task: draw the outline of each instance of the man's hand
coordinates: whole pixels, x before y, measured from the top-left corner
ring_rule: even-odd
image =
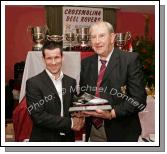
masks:
[[[84,112],[78,111],[80,112],[74,112],[70,115],[73,117],[78,117],[79,118],[84,117],[86,116],[82,113]]]
[[[86,111],[82,113],[85,114],[87,116],[100,117],[98,118],[108,119],[110,120],[117,117],[116,116],[114,109],[113,109],[110,111],[105,111],[98,109],[100,110],[92,111]]]
[[[72,117],[73,125],[73,127],[71,129],[75,131],[80,131],[81,129],[84,125],[85,121],[85,117]]]

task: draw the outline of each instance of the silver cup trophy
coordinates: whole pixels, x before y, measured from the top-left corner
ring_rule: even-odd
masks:
[[[31,30],[31,33],[34,44],[32,50],[35,51],[41,51],[42,47],[43,47],[43,43],[44,43],[46,36],[46,32],[47,34],[48,30],[47,26],[39,26],[31,27],[32,26],[28,27],[28,30]]]
[[[73,46],[72,43],[75,39],[75,34],[72,32],[68,32],[70,33],[66,33],[65,36],[66,40],[69,41],[69,51],[72,51],[73,50]]]
[[[117,33],[116,35],[115,42],[117,47],[122,50],[126,50],[126,47],[127,43],[131,38],[131,33],[129,32],[125,32],[127,33]]]
[[[80,46],[83,47],[89,46],[87,44],[89,40],[89,28],[87,27],[80,27],[82,28],[77,28],[76,31],[76,35],[78,43],[80,43]]]

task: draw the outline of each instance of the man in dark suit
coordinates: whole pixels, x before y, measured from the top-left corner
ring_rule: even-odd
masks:
[[[68,111],[70,106],[71,106],[73,101],[73,97],[77,91],[74,90],[76,85],[76,81],[72,78],[64,74],[61,69],[62,65],[63,56],[62,49],[61,45],[53,41],[48,41],[44,44],[42,52],[44,61],[46,65],[46,69],[39,74],[27,80],[26,85],[26,92],[27,108],[33,122],[33,126],[30,141],[37,142],[70,142],[75,141],[74,131],[80,130],[84,123],[84,119],[82,118],[71,117]]]
[[[92,141],[123,142],[137,142],[140,134],[141,134],[141,126],[140,121],[137,113],[144,109],[146,105],[146,96],[145,87],[143,83],[142,67],[140,63],[139,57],[137,53],[132,53],[124,52],[114,47],[114,42],[116,34],[114,32],[112,25],[106,22],[97,22],[90,27],[90,34],[92,47],[96,54],[83,60],[81,64],[80,84],[80,88],[81,92],[87,92],[102,98],[107,99],[112,107],[112,111],[107,111],[97,110],[93,112],[84,112],[85,115],[90,116],[86,120],[86,140]]]

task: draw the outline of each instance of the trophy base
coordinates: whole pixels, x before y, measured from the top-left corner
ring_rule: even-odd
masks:
[[[121,46],[117,47],[121,50],[123,50],[123,47],[119,47]]]
[[[42,46],[42,44],[38,44],[38,45],[33,46],[32,51],[42,51],[43,44]]]
[[[83,46],[85,47],[79,46],[74,46],[73,49],[74,47],[74,51],[78,51],[82,52],[86,51],[84,52],[92,52],[94,50],[90,47],[92,46]]]
[[[82,41],[80,46],[83,47],[87,47],[88,46],[85,41]]]
[[[33,47],[32,50],[33,51],[42,51],[42,48],[37,47]]]
[[[73,51],[74,49],[74,47],[67,47],[66,46],[65,51]]]
[[[84,111],[94,111],[98,110],[98,109],[106,111],[104,110],[111,110],[112,109],[111,105],[90,105],[88,106],[77,106],[71,107],[69,108],[69,112],[73,112]]]
[[[117,47],[121,50],[127,52],[129,51],[127,47],[125,46],[115,46]]]

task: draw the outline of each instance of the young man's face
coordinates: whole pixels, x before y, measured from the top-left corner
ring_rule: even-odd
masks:
[[[113,47],[114,43],[115,35],[114,33],[110,33],[107,28],[104,24],[99,24],[92,27],[91,32],[91,41],[92,47],[97,54],[103,57],[109,56],[108,55],[111,51]]]
[[[56,48],[52,50],[46,49],[45,49],[44,53],[45,51],[45,55],[44,60],[46,64],[46,68],[55,76],[59,76],[61,69],[62,65],[62,61],[63,57],[62,58],[61,52],[59,48]]]

